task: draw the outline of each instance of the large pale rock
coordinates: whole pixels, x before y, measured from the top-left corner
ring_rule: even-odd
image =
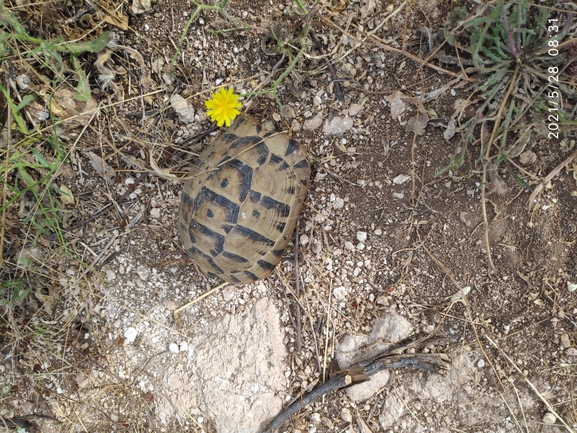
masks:
[[[196,354],[196,364],[201,392],[200,401],[202,409],[214,422],[219,433],[243,433],[256,432],[263,422],[275,416],[282,408],[282,400],[278,393],[286,389],[284,359],[286,355],[278,312],[272,303],[264,298],[255,303],[249,315],[242,317],[227,315],[213,325],[211,334],[206,336],[205,343]]]
[[[401,316],[394,313],[387,313],[382,318],[377,319],[370,335],[348,335],[344,337],[337,348],[336,357],[340,369],[345,369],[358,362],[384,352],[394,343],[396,343],[408,337],[412,330],[411,324]],[[387,369],[370,377],[370,380],[350,387],[345,389],[347,396],[352,400],[356,402],[362,401],[371,397],[383,387],[386,385],[390,377],[390,373]]]

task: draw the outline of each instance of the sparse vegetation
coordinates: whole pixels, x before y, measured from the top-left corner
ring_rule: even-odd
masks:
[[[491,161],[497,167],[508,158],[518,157],[533,136],[552,135],[561,138],[575,123],[572,113],[563,105],[563,101],[576,101],[575,74],[564,73],[577,59],[576,37],[569,32],[572,20],[572,15],[553,5],[536,4],[527,0],[510,1],[500,0],[482,3],[469,13],[463,8],[457,8],[449,14],[445,27],[446,41],[454,46],[459,58],[472,61],[472,66],[464,71],[476,79],[475,88],[468,101],[475,107],[475,114],[469,118],[464,118],[456,130],[462,137],[458,152],[449,166],[439,172],[439,175],[448,169],[457,170],[464,160],[466,151],[472,144],[478,148],[477,161]],[[519,177],[522,187],[527,185]],[[555,121],[548,120],[552,114]]]
[[[217,87],[242,88],[253,113],[272,118],[316,155],[314,184],[300,230],[300,261],[284,260],[278,274],[283,285],[245,290],[231,309],[242,312],[252,296],[278,296],[289,347],[297,321],[290,314],[301,307],[303,356],[291,346],[286,391],[297,397],[326,373],[336,340],[348,332],[365,332],[386,308],[398,309],[420,332],[453,339],[450,346],[442,342],[426,350],[464,349],[477,364],[470,370],[482,395],[467,407],[468,417],[485,398],[502,395],[513,418],[520,413],[519,431],[532,431],[529,419],[542,419],[541,409],[555,402],[554,420],[577,423],[573,391],[575,346],[571,315],[577,307],[565,292],[575,290],[576,252],[573,202],[553,208],[551,214],[526,215],[511,196],[495,213],[495,220],[486,217],[485,185],[504,193],[503,173],[509,173],[524,190],[545,178],[545,172],[575,150],[577,51],[574,16],[560,0],[547,4],[527,0],[476,2],[473,10],[456,7],[446,16],[421,12],[424,1],[303,1],[269,2],[218,0],[164,2],[141,15],[130,2],[87,2],[88,28],[77,2],[22,4],[13,0],[0,0],[0,408],[0,429],[32,428],[43,420],[61,432],[158,431],[158,409],[171,390],[147,369],[167,355],[168,343],[132,370],[116,363],[125,349],[141,350],[138,339],[127,345],[124,330],[135,319],[168,331],[178,344],[191,329],[178,329],[170,320],[169,306],[207,289],[209,282],[191,271],[192,266],[181,255],[174,233],[179,186],[148,176],[156,149],[160,149],[159,166],[183,172],[209,132],[204,101]],[[442,117],[455,108],[447,91],[423,102],[419,100],[427,86],[433,95],[449,76],[455,80],[445,88],[461,92],[450,146],[458,145],[448,166],[434,174],[446,161],[445,143],[426,121],[407,130],[407,111],[392,119],[392,103]],[[479,228],[484,222],[486,238],[494,221],[506,226],[487,249],[500,257],[502,274],[490,275],[479,251]],[[377,432],[382,401],[370,401],[347,415]],[[194,123],[184,125],[167,102],[176,93],[195,110]],[[427,60],[416,47],[422,34],[429,34],[430,47],[458,59],[449,66],[433,54]],[[526,406],[525,374],[542,392],[543,407]],[[411,421],[445,418],[466,431],[451,409],[445,412],[411,413]],[[342,401],[333,395],[327,418],[342,432],[352,424],[339,419]],[[202,305],[201,323],[228,311],[228,300]],[[322,133],[324,122],[337,117],[352,121],[342,135]],[[543,158],[539,165],[519,167],[515,160],[530,147]],[[214,431],[209,419],[194,415],[185,429],[198,432]],[[290,296],[294,267],[304,269],[301,295]],[[301,414],[294,424],[303,431],[310,425],[311,411],[326,410],[321,405]],[[139,304],[139,298],[162,305],[167,312],[154,316]],[[481,164],[488,179],[480,188],[468,177],[476,177]],[[107,292],[122,276],[130,283],[124,291]],[[552,222],[540,231],[529,230],[538,218]],[[313,128],[303,126],[318,114],[321,121]],[[577,179],[575,163],[563,173]],[[406,131],[414,132],[412,149],[407,145]],[[551,133],[556,147],[541,144]],[[154,383],[153,391],[140,386],[140,381]],[[531,345],[538,333],[548,339]],[[150,283],[158,270],[158,288]],[[185,430],[181,419],[178,426],[168,432]]]

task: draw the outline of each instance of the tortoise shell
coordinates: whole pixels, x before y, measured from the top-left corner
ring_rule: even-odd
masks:
[[[310,173],[307,151],[302,145],[285,134],[264,130],[256,120],[250,116],[241,114],[223,134],[209,145],[196,160],[189,174],[181,195],[179,218],[180,236],[184,247],[203,273],[212,276],[217,276],[230,283],[248,283],[267,277],[279,262],[293,232],[308,189]]]

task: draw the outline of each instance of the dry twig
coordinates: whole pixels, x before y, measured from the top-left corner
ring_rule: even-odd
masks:
[[[530,210],[533,203],[537,196],[545,186],[550,181],[565,167],[569,165],[577,156],[577,151],[575,151],[567,158],[551,171],[535,189],[529,198],[528,202],[529,210]]]
[[[345,370],[341,371],[327,381],[318,386],[300,399],[294,402],[273,420],[261,433],[271,433],[276,431],[288,420],[299,411],[314,401],[333,391],[370,380],[370,377],[383,370],[410,367],[430,371],[437,372],[441,369],[447,369],[450,361],[446,355],[442,354],[397,354],[388,352],[357,363]],[[395,348],[395,353],[403,349]],[[408,346],[413,347],[410,343]]]

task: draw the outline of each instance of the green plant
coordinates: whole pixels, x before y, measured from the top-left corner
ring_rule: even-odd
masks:
[[[80,43],[66,42],[61,36],[51,40],[40,39],[30,35],[22,24],[18,21],[17,17],[0,2],[0,63],[9,60],[18,53],[23,54],[28,57],[36,58],[43,68],[48,69],[60,81],[66,81],[65,75],[68,71],[76,76],[77,86],[76,98],[83,101],[88,100],[87,89],[89,89],[87,76],[80,67],[79,56],[86,52],[95,53],[102,51],[110,40],[111,36],[109,32],[104,32],[100,37]],[[67,62],[63,54],[68,54],[71,63]]]
[[[29,89],[18,91],[14,85],[11,90],[4,80],[0,84],[0,98],[4,100],[10,113],[8,127],[16,132],[13,137],[15,141],[0,149],[0,158],[3,162],[0,171],[4,193],[0,208],[3,219],[8,208],[26,196],[33,198],[31,207],[28,200],[22,210],[27,212],[22,222],[27,226],[27,237],[36,240],[41,236],[51,235],[56,237],[66,253],[66,248],[61,228],[59,190],[54,181],[54,176],[61,164],[66,161],[67,150],[59,139],[57,125],[63,121],[51,113],[51,124],[44,128],[26,111],[31,104],[52,107],[52,96],[63,83],[74,85],[76,91],[73,96],[77,101],[87,101],[91,96],[87,75],[82,69],[80,56],[86,53],[97,53],[105,48],[111,37],[110,32],[105,32],[99,37],[81,42],[67,42],[61,37],[43,39],[33,36],[19,20],[17,15],[0,2],[0,64],[11,65],[15,70],[10,71],[9,78],[13,83],[17,75],[21,59],[28,58],[27,66],[36,70],[38,79],[34,90]]]
[[[508,1],[498,0],[480,5],[474,13],[467,14],[464,8],[457,8],[448,15],[445,30],[447,42],[455,47],[461,58],[469,57],[474,67],[465,72],[476,76],[476,85],[471,100],[477,99],[479,103],[475,115],[463,122],[457,130],[462,136],[461,148],[475,143],[479,150],[477,162],[493,160],[497,166],[509,157],[516,156],[522,151],[519,141],[510,138],[521,137],[528,126],[547,123],[551,113],[555,112],[555,125],[549,124],[549,130],[559,128],[566,132],[571,124],[570,115],[561,109],[560,101],[564,98],[575,99],[576,95],[572,84],[560,73],[576,59],[571,56],[570,48],[575,39],[567,38],[569,31],[562,26],[563,15],[551,7],[532,3],[527,0]],[[456,167],[455,162],[463,162],[462,154],[437,174]]]
[[[12,306],[15,307],[21,304],[24,300],[30,291],[30,287],[21,279],[12,279],[0,283],[0,301],[1,303],[3,298],[8,298]],[[2,296],[6,294],[6,297]]]

